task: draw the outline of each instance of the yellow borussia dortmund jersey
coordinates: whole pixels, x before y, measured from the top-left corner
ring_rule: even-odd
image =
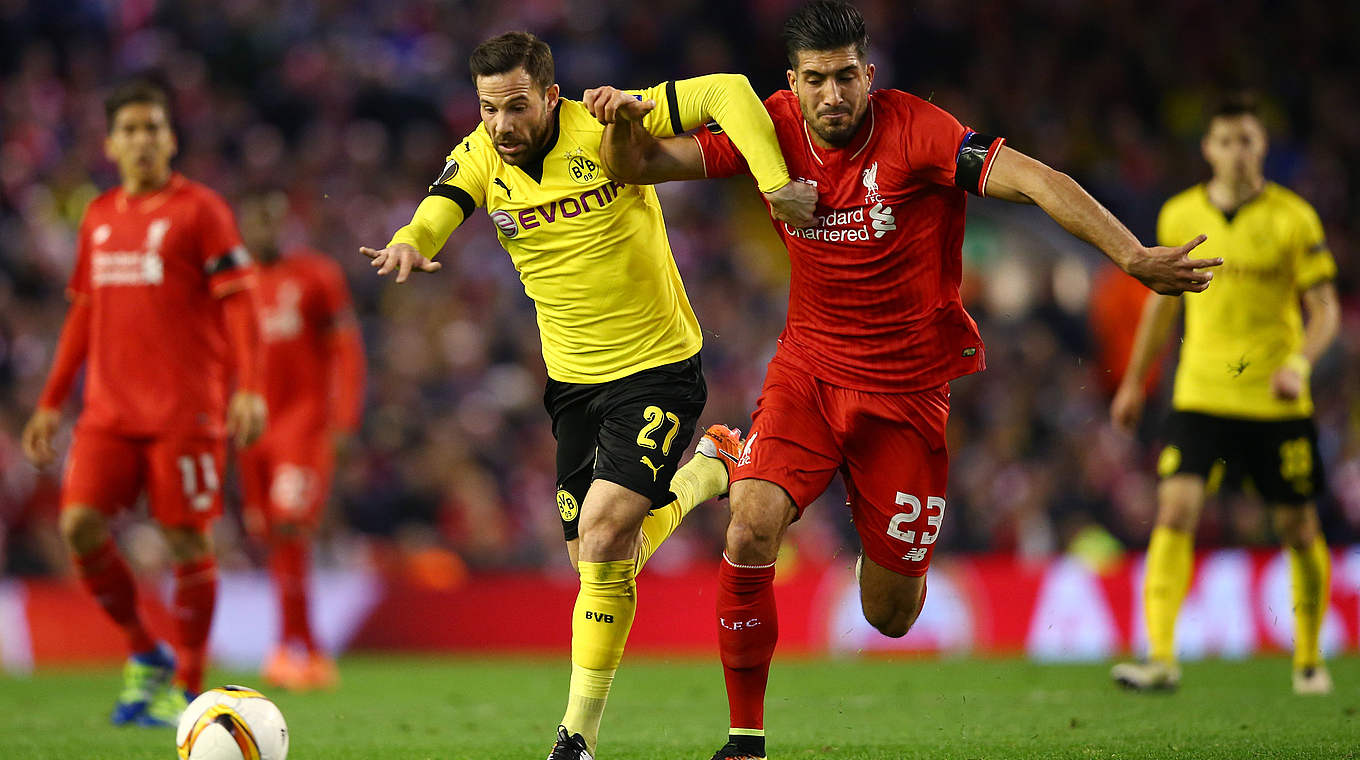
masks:
[[[392,243],[409,243],[433,258],[454,228],[478,206],[487,210],[529,296],[535,302],[545,363],[550,377],[563,382],[601,383],[693,356],[702,346],[701,334],[671,252],[657,195],[652,187],[625,185],[606,178],[598,153],[604,127],[579,102],[561,98],[553,118],[548,147],[540,162],[515,167],[503,162],[484,126],[479,126],[449,154],[445,168],[410,225],[395,233]],[[711,75],[654,87],[636,94],[657,103],[642,124],[654,136],[673,136],[722,115],[740,126],[754,154],[763,155],[764,185],[776,187],[789,180],[768,115],[743,76]]]
[[[1164,205],[1157,224],[1160,245],[1180,245],[1202,232],[1208,239],[1191,254],[1198,258],[1222,257],[1225,263],[1214,271],[1214,280],[1205,292],[1184,294],[1185,332],[1172,401],[1175,409],[1230,417],[1269,420],[1304,418],[1312,414],[1313,406],[1307,383],[1298,399],[1288,401],[1276,398],[1271,389],[1271,375],[1303,345],[1303,323],[1300,302],[1302,292],[1335,276],[1336,266],[1326,245],[1320,219],[1308,203],[1284,187],[1268,182],[1263,192],[1229,216],[1210,203],[1204,184],[1177,194]]]

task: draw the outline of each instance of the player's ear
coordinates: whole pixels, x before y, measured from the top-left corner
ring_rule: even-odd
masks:
[[[876,72],[876,68],[872,62],[866,65],[866,72],[867,84],[869,88],[872,88],[874,77]]]
[[[560,88],[558,84],[554,83],[545,90],[545,96],[548,108],[548,110],[552,110],[557,104],[560,98]]]
[[[797,89],[796,85],[797,77],[796,72],[791,69],[785,71],[790,90],[796,93]]]

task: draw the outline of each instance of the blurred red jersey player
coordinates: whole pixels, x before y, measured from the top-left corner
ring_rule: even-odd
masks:
[[[966,192],[1037,205],[1073,234],[1093,244],[1128,272],[1159,293],[1205,289],[1211,274],[1196,270],[1222,262],[1189,260],[1187,254],[1202,238],[1176,248],[1148,248],[1068,177],[960,123],[943,109],[897,89],[871,91],[875,67],[866,61],[865,19],[844,2],[820,0],[799,8],[785,25],[789,87],[764,101],[791,175],[816,188],[820,198],[813,226],[775,225],[791,256],[788,320],[770,365],[731,489],[731,508],[717,601],[720,652],[727,684],[731,720],[728,741],[713,758],[764,758],[763,699],[778,630],[773,590],[774,563],[783,532],[840,472],[844,476],[851,515],[862,545],[860,587],[864,617],[886,636],[904,636],[922,609],[930,560],[945,514],[948,458],[945,442],[950,380],[983,369],[983,343],[959,296]],[[586,99],[620,103],[619,114],[603,137],[602,158],[616,180],[632,183],[746,174],[745,160],[717,126],[694,137],[654,140],[631,125],[648,106],[623,93]]]
[[[71,303],[46,388],[22,438],[26,454],[40,467],[54,460],[53,438],[76,371],[85,364],[84,407],[77,422],[63,481],[61,532],[74,555],[81,580],[126,636],[131,655],[125,668],[125,684],[110,719],[116,724],[174,725],[187,697],[201,691],[206,645],[215,602],[216,570],[208,529],[222,510],[220,489],[227,435],[240,447],[256,439],[264,427],[266,408],[259,386],[258,325],[254,295],[255,270],[226,203],[215,192],[170,170],[177,145],[165,92],[146,82],[132,82],[115,91],[106,103],[109,128],[105,154],[117,164],[122,185],[101,195],[90,204],[79,228],[77,262],[68,287]],[[142,492],[168,543],[174,564],[175,654],[153,640],[137,611],[135,583],[110,534],[108,519],[134,506]],[[233,371],[238,378],[236,392],[228,397]]]
[[[337,448],[342,450],[359,425],[365,367],[361,338],[342,270],[332,259],[309,249],[297,248],[280,255],[279,242],[288,201],[281,193],[248,199],[242,206],[242,230],[260,265],[258,290],[262,311],[261,330],[265,347],[265,395],[270,411],[270,426],[259,442],[241,452],[240,463],[247,530],[269,548],[269,564],[280,602],[281,623],[279,644],[264,666],[263,677],[273,685],[298,690],[334,687],[339,682],[335,665],[317,645],[308,616],[309,557],[312,538],[327,501]]]

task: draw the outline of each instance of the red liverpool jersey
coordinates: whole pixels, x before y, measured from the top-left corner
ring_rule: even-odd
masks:
[[[83,410],[78,425],[134,437],[170,434],[223,435],[232,359],[219,298],[251,284],[254,270],[227,204],[213,191],[176,173],[158,191],[130,196],[121,187],[102,193],[87,209],[79,231],[76,266],[68,286],[72,299],[88,299],[91,320]]]
[[[356,347],[360,367],[347,366],[341,354],[349,349],[341,341],[357,342],[357,328],[348,289],[341,268],[329,258],[311,250],[299,250],[259,269],[259,298],[262,308],[261,326],[265,347],[265,395],[270,415],[268,435],[303,436],[318,434],[333,428],[352,429],[358,421],[359,387],[362,383],[362,350]]]
[[[855,389],[880,392],[904,392],[932,387],[984,368],[984,349],[975,323],[965,311],[959,293],[967,189],[979,193],[1001,140],[977,135],[941,109],[911,94],[890,89],[873,92],[861,127],[846,147],[826,150],[813,144],[794,93],[785,89],[765,100],[792,178],[813,184],[820,193],[815,226],[801,230],[777,221],[775,225],[791,256],[791,278],[788,314],[779,348],[823,381]],[[746,163],[727,137],[713,129],[697,133],[708,177],[747,173]]]

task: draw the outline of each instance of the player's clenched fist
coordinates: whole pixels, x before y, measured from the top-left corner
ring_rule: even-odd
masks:
[[[432,273],[441,269],[441,264],[426,258],[413,246],[403,243],[397,243],[383,249],[360,247],[360,253],[371,259],[371,266],[376,267],[378,276],[385,276],[394,270],[398,271],[394,282],[404,283],[412,270]]]
[[[796,227],[807,227],[813,224],[818,197],[817,189],[808,183],[797,181],[790,181],[778,189],[764,195],[770,205],[772,217]]]
[[[44,467],[56,458],[53,442],[60,420],[60,411],[40,407],[34,413],[23,429],[21,443],[24,454],[35,467]]]
[[[594,117],[603,124],[609,124],[621,121],[632,122],[640,121],[644,116],[655,108],[656,104],[654,100],[641,100],[636,96],[609,86],[587,89],[584,93],[582,102]]]

